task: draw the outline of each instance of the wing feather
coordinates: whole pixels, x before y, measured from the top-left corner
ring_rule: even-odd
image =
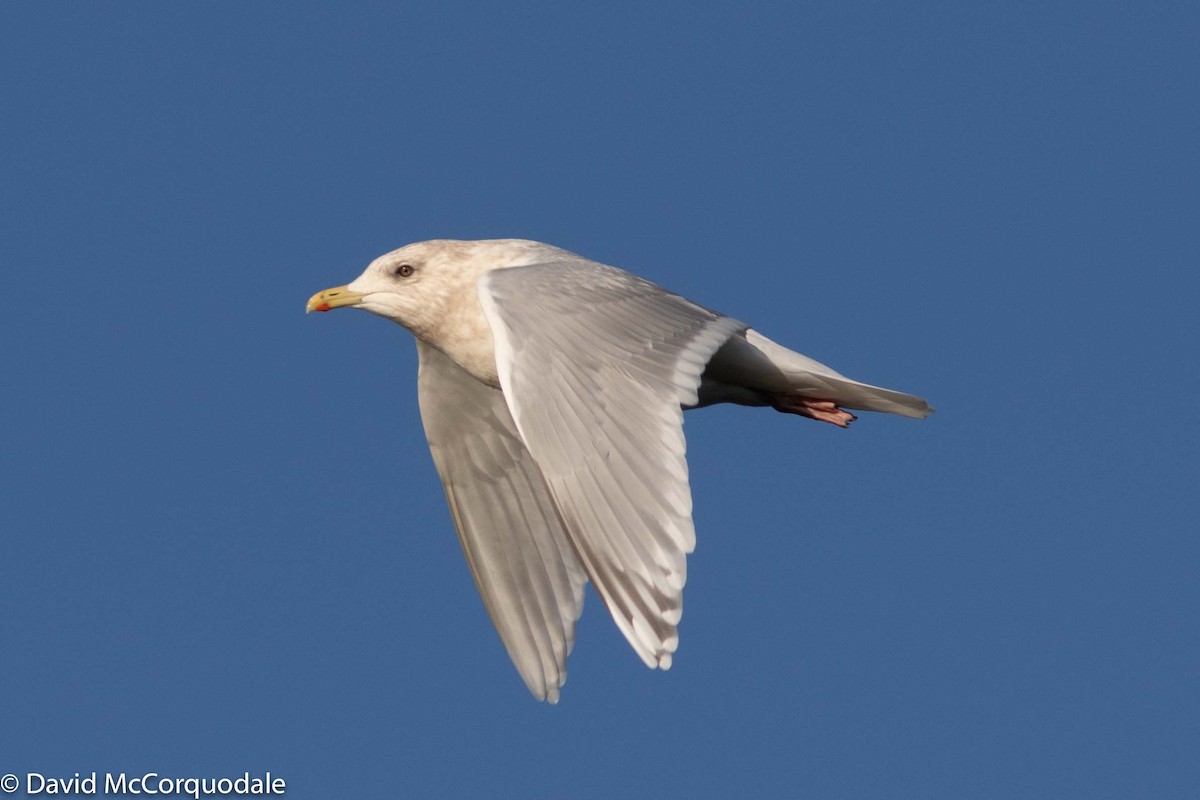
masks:
[[[566,677],[566,659],[572,647],[575,623],[581,613],[585,575],[570,543],[542,475],[519,436],[501,392],[475,380],[440,351],[418,340],[420,363],[418,393],[424,427],[465,556],[487,610],[515,666],[534,696],[555,703]]]
[[[575,552],[620,629],[647,666],[667,668],[678,642],[676,627],[681,615],[687,555],[696,545],[682,425],[682,406],[695,405],[703,367],[720,346],[746,326],[620,270],[581,258],[489,271],[479,281],[479,297],[494,335],[499,380],[518,432],[545,478]]]

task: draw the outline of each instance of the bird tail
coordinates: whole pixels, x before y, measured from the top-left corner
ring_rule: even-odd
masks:
[[[748,329],[741,337],[734,337],[728,345],[739,349],[737,360],[744,366],[757,363],[757,377],[773,384],[762,388],[794,394],[802,398],[823,401],[831,401],[838,406],[850,409],[888,413],[913,418],[924,418],[934,411],[924,399],[913,395],[856,381],[841,374],[823,364],[780,345],[752,329]]]
[[[830,400],[840,407],[851,409],[888,413],[919,419],[927,417],[934,409],[921,397],[840,377],[806,375],[803,380],[801,394]]]

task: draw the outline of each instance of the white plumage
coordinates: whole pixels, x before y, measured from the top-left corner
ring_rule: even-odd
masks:
[[[557,701],[587,580],[591,581],[629,643],[648,666],[668,668],[677,645],[687,556],[695,547],[682,422],[683,409],[721,402],[768,406],[844,426],[854,418],[840,407],[924,417],[932,410],[921,398],[856,382],[811,359],[780,346],[736,320],[700,306],[633,275],[545,244],[520,240],[461,241],[441,240],[412,244],[376,259],[352,284],[318,293],[309,302],[309,311],[356,305],[407,327],[418,337],[420,408],[430,446],[468,563],[489,613],[519,673],[536,698]]]

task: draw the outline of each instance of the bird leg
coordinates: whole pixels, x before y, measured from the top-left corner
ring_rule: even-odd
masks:
[[[816,420],[830,423],[845,428],[856,419],[855,415],[841,409],[832,401],[817,400],[794,394],[777,394],[772,397],[772,406],[778,411],[797,414]]]

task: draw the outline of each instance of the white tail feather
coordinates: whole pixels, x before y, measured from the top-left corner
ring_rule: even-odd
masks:
[[[793,394],[810,399],[831,401],[844,408],[889,413],[912,418],[927,417],[933,410],[926,401],[919,397],[853,380],[823,364],[780,345],[752,329],[748,329],[742,334],[735,335],[711,359],[706,369],[701,403],[723,402],[738,402],[752,405],[764,403],[749,399],[758,393],[775,394]]]

